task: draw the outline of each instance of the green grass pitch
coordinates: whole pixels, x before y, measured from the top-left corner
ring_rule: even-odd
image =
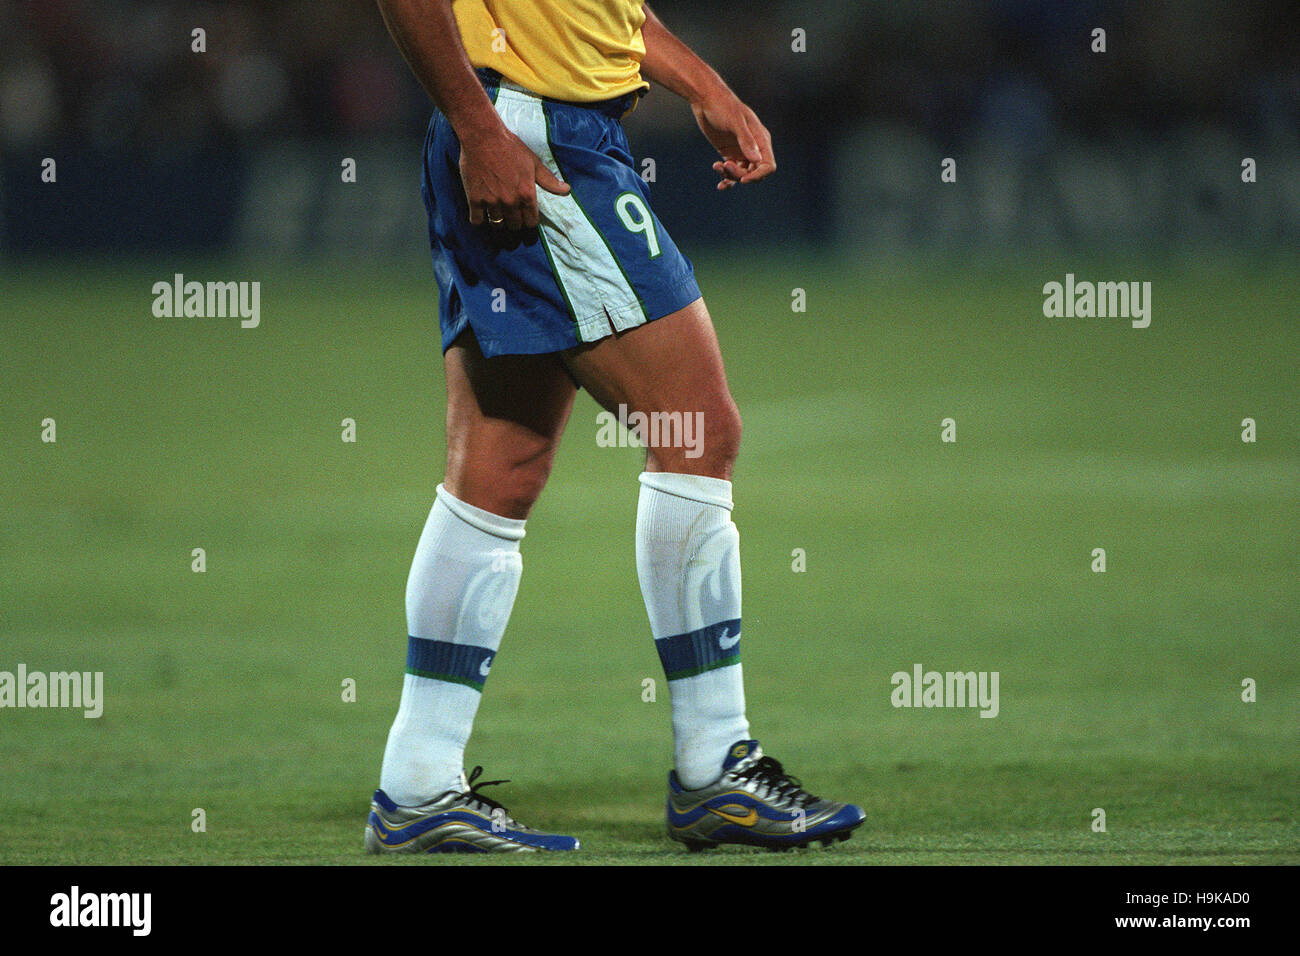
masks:
[[[1290,265],[1195,257],[1146,263],[1120,254],[1026,262],[745,259],[697,263],[747,428],[735,485],[744,566],[745,672],[754,734],[815,792],[864,805],[869,820],[848,844],[781,855],[735,849],[692,857],[663,835],[664,779],[671,760],[668,701],[637,587],[632,544],[639,452],[596,447],[596,406],[581,395],[550,485],[529,523],[523,584],[467,757],[513,783],[495,792],[525,823],[580,836],[580,854],[525,862],[687,864],[1300,863],[1300,606],[1296,602],[1300,547],[1300,277]],[[443,466],[442,386],[431,276],[422,260],[398,267],[222,262],[9,267],[0,285],[4,506],[0,523],[0,669],[104,671],[106,710],[98,721],[69,710],[0,710],[0,863],[363,863],[362,825],[399,693],[406,640],[402,593],[409,560]],[[150,286],[177,270],[191,278],[262,281],[262,327],[243,331],[235,319],[154,319]],[[1134,330],[1125,319],[1044,319],[1042,285],[1072,272],[1086,278],[1152,281],[1152,326]],[[1000,713],[892,708],[890,675],[919,663],[930,669],[999,671]],[[342,419],[356,419],[356,444],[340,441]],[[940,442],[940,421],[955,419],[957,442]],[[56,419],[57,443],[40,442],[44,418]],[[1240,440],[1245,417],[1257,420],[1258,442]],[[193,548],[206,549],[207,572],[191,572]],[[792,289],[806,290],[807,312],[792,312]],[[1096,547],[1106,548],[1106,573],[1089,569]],[[1242,702],[1243,679],[1257,681],[1258,701]],[[1106,833],[1092,832],[1093,808],[1106,810]],[[657,680],[657,701],[642,701],[643,679]],[[193,809],[206,811],[206,833],[191,831]],[[805,549],[806,572],[792,571],[793,549]]]

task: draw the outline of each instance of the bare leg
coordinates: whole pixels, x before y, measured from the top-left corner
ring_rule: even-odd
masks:
[[[473,334],[466,332],[445,354],[447,393],[447,450],[446,489],[459,499],[484,510],[510,518],[525,519],[548,479],[558,444],[573,405],[576,388],[555,355],[484,357]]]
[[[729,480],[740,443],[741,420],[729,391],[717,339],[702,298],[671,315],[566,353],[565,361],[575,377],[606,410],[615,411],[621,403],[631,412],[654,413],[703,413],[704,432],[701,456],[691,457],[683,447],[649,447],[646,471],[701,475]]]

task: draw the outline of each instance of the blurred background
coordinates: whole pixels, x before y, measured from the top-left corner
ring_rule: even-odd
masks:
[[[774,132],[781,187],[719,197],[708,193],[710,155],[685,106],[660,89],[627,120],[635,153],[656,161],[656,181],[683,185],[655,191],[658,212],[687,251],[722,242],[964,246],[1207,241],[1270,243],[1300,236],[1300,5],[1282,0],[1036,0],[843,2],[839,0],[699,4],[662,0],[654,5],[665,22],[720,70]],[[411,250],[425,235],[418,189],[419,146],[431,108],[388,37],[374,3],[360,0],[170,3],[115,0],[6,0],[0,10],[0,247],[6,256],[78,250],[341,253],[353,256]],[[342,188],[339,172],[343,157],[356,159],[360,188]],[[43,157],[57,159],[59,190],[44,188],[39,175]],[[1259,180],[1242,196],[1241,160],[1257,161]],[[957,183],[938,189],[940,161],[957,159]],[[207,52],[191,52],[191,30],[205,29]],[[1096,27],[1106,30],[1106,53],[1090,51]],[[802,30],[805,50],[791,48]]]

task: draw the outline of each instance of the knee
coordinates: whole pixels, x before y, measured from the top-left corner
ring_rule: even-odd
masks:
[[[504,446],[498,443],[484,442],[477,446],[449,450],[447,480],[448,490],[463,501],[498,515],[515,519],[525,519],[541,494],[549,477],[555,449],[555,442],[538,442],[533,444],[523,441]]]
[[[675,472],[730,479],[733,464],[739,454],[742,426],[740,414],[730,395],[725,393],[704,408],[686,414],[683,419],[682,440],[660,445],[651,444],[648,453],[650,467],[655,471]]]
[[[706,423],[703,456],[715,466],[725,468],[729,477],[731,468],[739,454],[742,434],[742,422],[738,407],[729,394],[716,404],[711,416],[706,411]]]
[[[495,482],[494,496],[504,516],[516,518],[526,518],[542,492],[550,475],[551,456],[520,460],[500,470]]]

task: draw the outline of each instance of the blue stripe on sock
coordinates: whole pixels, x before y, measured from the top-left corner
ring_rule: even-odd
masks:
[[[485,647],[425,639],[409,636],[406,673],[421,677],[462,684],[482,692],[488,672],[495,657],[495,651]]]
[[[667,679],[671,681],[693,676],[716,668],[740,662],[739,638],[741,630],[741,619],[733,619],[704,627],[696,631],[660,639],[655,642]]]

